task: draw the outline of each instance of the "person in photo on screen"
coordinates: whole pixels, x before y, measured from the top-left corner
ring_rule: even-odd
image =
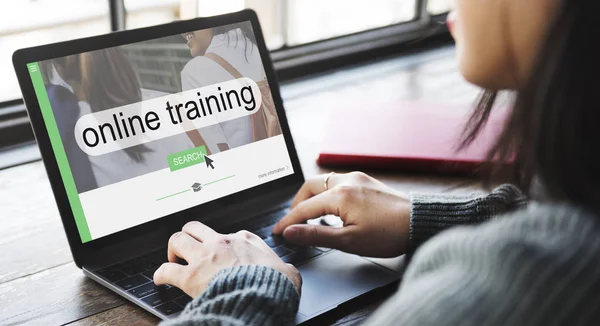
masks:
[[[501,134],[489,152],[490,164],[500,167],[512,159],[510,178],[489,193],[402,193],[361,172],[330,174],[309,178],[299,190],[286,216],[271,230],[296,246],[328,247],[368,257],[397,257],[406,253],[408,264],[397,292],[364,321],[365,326],[412,325],[427,326],[450,325],[597,325],[600,318],[600,133],[600,31],[598,27],[599,0],[454,0],[456,10],[448,15],[448,25],[455,40],[459,70],[467,81],[485,90],[464,131],[463,146],[473,142],[488,119],[498,92],[509,89],[515,95],[510,114]],[[260,237],[244,231],[233,234],[220,234],[200,222],[189,222],[168,241],[168,261],[154,273],[155,284],[173,284],[194,298],[180,315],[164,325],[294,325],[302,291],[302,279],[296,267],[284,263]],[[327,214],[335,214],[343,220],[342,228],[304,223]]]
[[[84,115],[143,101],[142,89],[137,74],[128,59],[120,48],[115,47],[52,60],[50,84],[61,88],[63,93],[70,92],[77,101],[77,105],[66,113],[64,106],[51,104],[60,130],[72,131],[78,118]],[[80,193],[169,167],[165,157],[170,154],[194,147],[186,134],[177,135],[97,156],[88,156],[77,146],[72,133],[66,139],[65,149],[69,158],[76,157],[75,161],[69,162],[71,166],[90,164],[93,178],[74,172],[74,178]],[[91,180],[84,184],[77,180]],[[68,126],[60,122],[69,121]]]
[[[251,79],[258,83],[266,79],[255,37],[250,23],[246,22],[190,32],[182,34],[193,58],[186,64],[181,73],[181,81],[183,91],[231,80],[236,78],[231,72],[214,60],[214,55],[228,63],[243,76]],[[189,137],[196,146],[206,145],[210,153],[215,153],[247,144],[253,142],[253,124],[250,115],[188,132]]]

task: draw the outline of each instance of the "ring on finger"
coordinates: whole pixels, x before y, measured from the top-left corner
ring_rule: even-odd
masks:
[[[332,176],[336,173],[335,172],[331,172],[325,176],[324,181],[324,187],[325,191],[327,191],[329,187],[328,186],[328,182],[331,176]]]

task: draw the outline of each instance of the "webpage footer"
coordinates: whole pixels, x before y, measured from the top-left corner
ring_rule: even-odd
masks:
[[[280,135],[209,156],[208,163],[203,160],[198,164],[172,171],[168,168],[79,194],[92,239],[96,239],[170,214],[238,192],[294,173],[283,135]],[[202,215],[195,217],[202,220]]]

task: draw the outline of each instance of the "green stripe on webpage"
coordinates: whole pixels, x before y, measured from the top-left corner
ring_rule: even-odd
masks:
[[[81,239],[83,243],[91,241],[92,239],[82,207],[68,160],[63,145],[55,118],[47,94],[43,79],[37,62],[27,64],[42,115],[50,140],[68,198]]]

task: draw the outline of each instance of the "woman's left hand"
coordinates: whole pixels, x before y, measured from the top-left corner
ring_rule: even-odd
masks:
[[[300,292],[302,281],[299,272],[293,265],[284,263],[261,238],[247,231],[240,231],[234,234],[223,235],[216,232],[200,222],[189,222],[178,232],[172,235],[168,243],[168,262],[161,265],[154,274],[154,281],[157,285],[170,284],[178,287],[193,298],[200,296],[211,280],[220,270],[241,265],[258,265],[270,267],[286,275]],[[185,265],[176,263],[178,257],[184,260],[189,264]]]

